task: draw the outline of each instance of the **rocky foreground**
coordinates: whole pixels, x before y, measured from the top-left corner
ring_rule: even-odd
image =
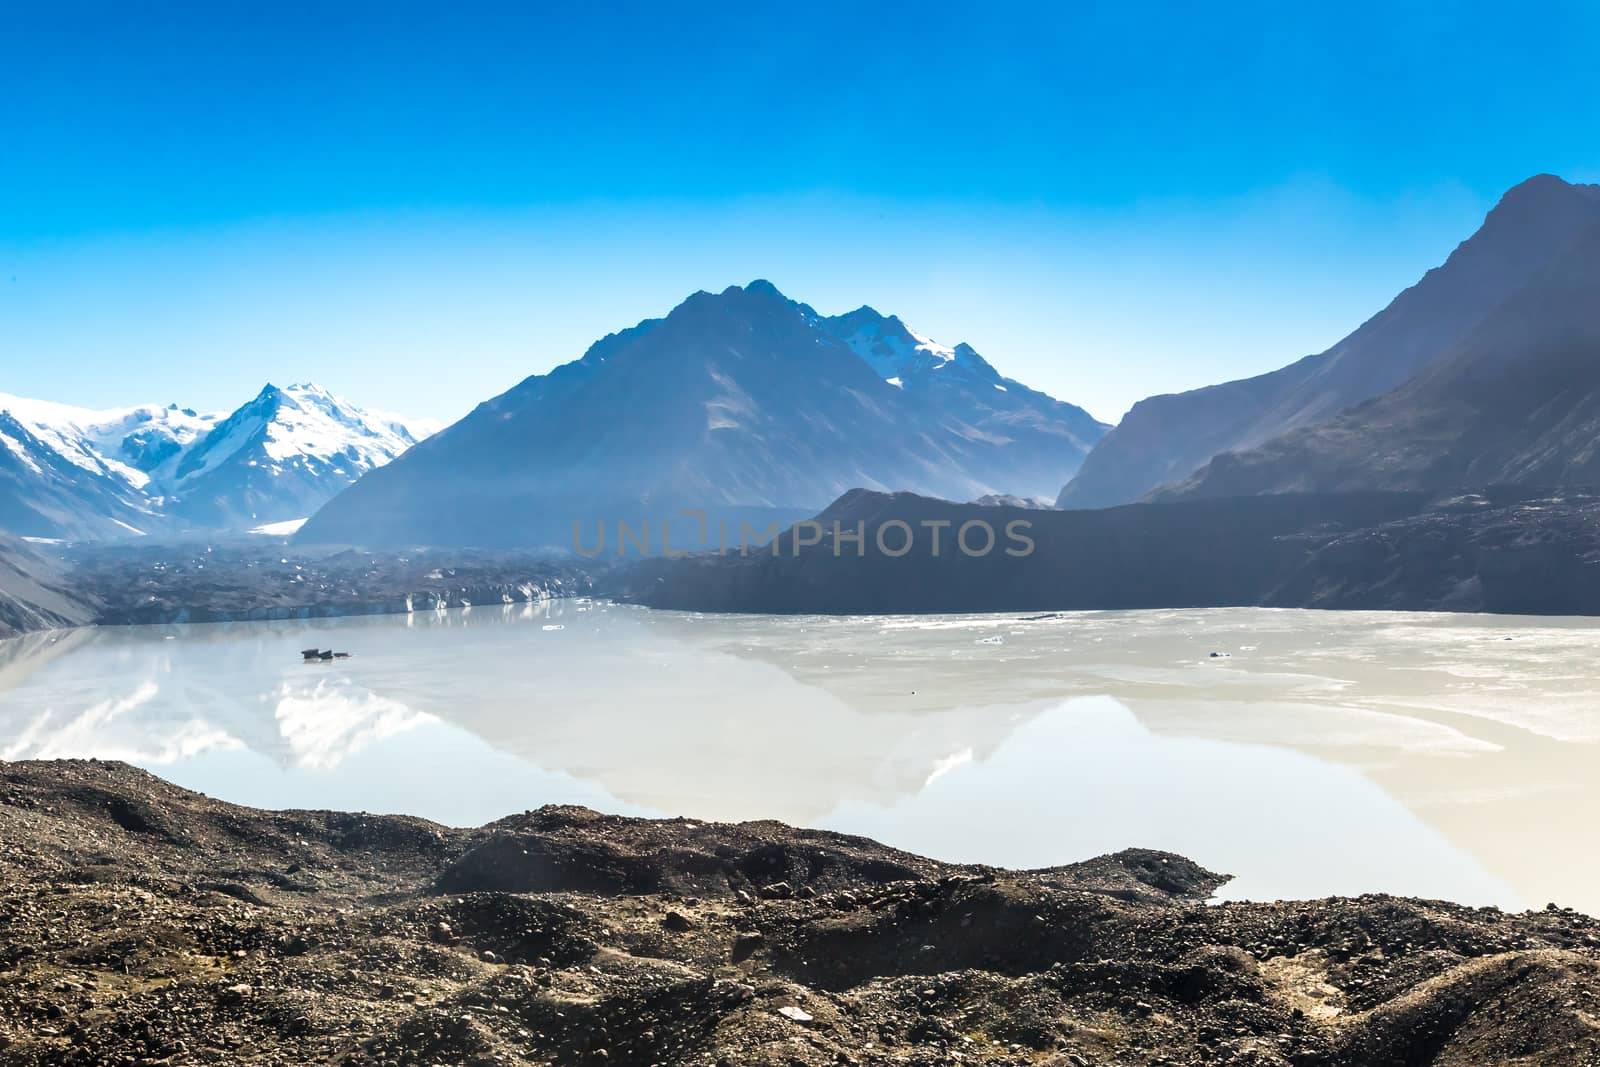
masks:
[[[545,808],[466,831],[405,817],[245,810],[184,791],[120,763],[71,762],[0,763],[0,1061],[9,1064],[1057,1064],[1589,1064],[1600,1062],[1600,923],[1567,910],[1517,915],[1386,896],[1287,904],[1203,904],[1222,878],[1173,855],[1132,850],[1069,867],[1027,873],[944,865],[855,838],[764,823],[729,825],[616,818],[577,808]]]

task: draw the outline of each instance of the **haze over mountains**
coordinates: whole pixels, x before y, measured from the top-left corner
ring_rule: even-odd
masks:
[[[1397,479],[1384,470],[1399,449],[1414,453],[1402,466],[1427,465],[1417,449],[1427,450],[1420,438],[1388,450],[1389,459],[1370,459],[1363,474],[1361,454],[1375,443],[1367,434],[1384,429],[1374,422],[1336,443],[1305,430],[1401,386],[1424,369],[1467,348],[1492,346],[1505,364],[1542,351],[1538,362],[1529,362],[1520,408],[1503,412],[1507,421],[1539,409],[1529,391],[1566,386],[1543,377],[1553,369],[1551,347],[1580,342],[1585,327],[1571,319],[1584,303],[1582,272],[1595,253],[1577,247],[1600,221],[1600,187],[1575,185],[1541,174],[1509,190],[1481,227],[1441,265],[1331,349],[1263,375],[1183,393],[1151,397],[1137,404],[1092,454],[1057,499],[1058,507],[1103,507],[1134,501],[1162,486],[1183,482],[1219,454],[1265,447],[1278,461],[1226,459],[1200,481],[1213,494],[1242,494],[1298,488],[1376,488],[1429,481]],[[1532,475],[1534,466],[1513,464],[1495,475],[1493,462],[1470,464],[1444,463],[1464,476]],[[1416,403],[1437,407],[1437,402],[1408,391],[1382,404],[1380,420],[1392,425],[1397,411]],[[1343,474],[1312,477],[1310,469],[1329,460],[1312,454],[1336,446],[1350,449],[1347,459],[1332,462]],[[1499,398],[1488,395],[1479,417],[1493,423]],[[1301,430],[1298,450],[1268,441]],[[1239,470],[1269,467],[1275,472],[1245,479]],[[1569,344],[1567,372],[1576,372],[1581,362]],[[1567,317],[1560,326],[1543,318],[1549,312]],[[1515,298],[1521,312],[1499,310]],[[1435,435],[1445,429],[1436,415],[1431,423]],[[1546,474],[1561,465],[1545,462]],[[1558,332],[1577,330],[1563,341]]]
[[[866,551],[823,534],[820,543],[785,534],[775,553],[650,561],[630,594],[651,606],[749,612],[919,612],[1089,609],[1240,604],[1567,614],[1600,614],[1600,547],[1600,189],[1541,175],[1509,190],[1479,230],[1438,267],[1330,351],[1256,378],[1144,401],[1092,451],[1054,513],[948,503],[905,494],[857,493],[843,497],[821,516],[821,526],[867,524]],[[886,556],[871,533],[894,523],[911,530],[931,521],[943,527],[1027,521],[1035,549],[1020,556],[923,552],[906,559]]]
[[[310,543],[519,545],[572,543],[572,524],[659,519],[689,507],[763,523],[809,515],[852,488],[908,489],[961,501],[995,493],[1049,497],[1108,428],[1082,410],[1002,376],[970,346],[943,347],[913,333],[897,319],[867,308],[828,318],[759,280],[747,286],[693,294],[664,318],[647,320],[595,343],[581,359],[527,379],[336,498],[306,524],[298,537]]]
[[[692,508],[761,528],[814,514],[853,489],[1025,506],[1061,488],[1059,504],[1074,509],[1133,501],[1303,493],[1600,485],[1600,190],[1542,174],[1511,189],[1451,257],[1333,348],[1262,376],[1140,402],[1112,432],[1081,409],[1003,376],[969,345],[942,346],[870,307],[827,317],[763,281],[692,295],[669,314],[600,339],[579,359],[523,381],[432,438],[398,420],[362,411],[313,386],[267,389],[229,416],[159,406],[96,412],[0,396],[0,526],[33,538],[105,539],[196,530],[243,530],[312,516],[298,537],[307,545],[571,547],[573,523],[659,520]],[[673,548],[698,548],[691,520],[681,518]]]
[[[0,394],[0,526],[18,535],[52,539],[99,540],[180,533],[187,530],[241,530],[303,518],[363,474],[402,453],[428,432],[392,417],[364,411],[311,384],[280,388],[270,385],[233,413],[204,414],[170,404],[97,411]]]
[[[1491,486],[1600,486],[1600,195],[1600,187],[1587,187],[1595,221],[1572,236],[1562,251],[1516,291],[1489,306],[1486,315],[1404,385],[1326,420],[1288,431],[1250,450],[1220,454],[1185,481],[1157,492],[1163,498],[1361,489],[1442,490]]]
[[[969,346],[941,347],[871,308],[826,318],[763,282],[692,296],[669,315],[600,340],[582,359],[521,383],[410,455],[343,494],[307,525],[305,539],[331,543],[568,544],[572,522],[665,517],[684,507],[785,520],[816,511],[852,488],[907,492],[951,500],[1048,498],[1055,473],[1075,469],[1056,501],[1063,508],[1103,507],[1148,498],[1600,482],[1594,442],[1600,431],[1600,284],[1600,189],[1541,174],[1513,188],[1450,257],[1332,349],[1255,378],[1144,400],[1109,434],[1085,413],[1003,377]]]

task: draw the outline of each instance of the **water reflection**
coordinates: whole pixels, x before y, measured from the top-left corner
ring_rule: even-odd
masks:
[[[1600,807],[1591,772],[1600,726],[1575,711],[1597,684],[1587,665],[1588,625],[1525,620],[1262,611],[1091,613],[1042,618],[804,619],[693,616],[565,601],[394,617],[92,631],[0,644],[0,758],[90,756],[126,759],[193,788],[254,805],[406,811],[467,825],[546,802],[717,819],[774,818],[859,832],[932,856],[1018,866],[1051,865],[1134,844],[1172,849],[1239,876],[1229,894],[1272,898],[1381,890],[1511,905],[1556,899],[1600,912],[1596,860],[1576,853]],[[312,644],[352,650],[352,659],[303,665],[297,651]]]

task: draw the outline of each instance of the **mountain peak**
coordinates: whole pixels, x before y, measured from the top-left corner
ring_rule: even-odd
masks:
[[[798,309],[802,306],[790,300],[770,282],[763,279],[756,279],[745,286],[731,285],[717,293],[701,290],[696,291],[676,306],[667,316],[668,320],[679,319],[684,316],[719,315],[734,309],[743,309],[747,312],[756,309],[768,314],[773,308]],[[645,320],[641,326],[653,320]]]
[[[765,279],[758,278],[748,283],[743,290],[746,294],[771,297],[787,302],[788,298],[772,283]]]
[[[961,342],[956,345],[952,351],[952,361],[959,365],[977,368],[992,372],[993,368],[971,345],[965,342]]]
[[[1572,184],[1553,174],[1541,173],[1522,181],[1505,192],[1486,218],[1486,228],[1492,225],[1523,227],[1547,224],[1551,221],[1600,217],[1600,185]]]
[[[1551,174],[1536,174],[1508,190],[1474,233],[1456,247],[1447,258],[1332,348],[1265,374],[1179,394],[1151,397],[1136,405],[1058,497],[1058,506],[1081,508],[1128,503],[1166,485],[1188,485],[1220,455],[1235,454],[1213,468],[1212,491],[1227,481],[1230,493],[1249,494],[1267,483],[1267,475],[1241,474],[1292,434],[1312,434],[1333,426],[1335,417],[1414,381],[1444,360],[1457,359],[1459,346],[1478,331],[1493,312],[1533,284],[1549,286],[1548,272],[1557,267],[1570,273],[1569,251],[1600,234],[1600,186],[1571,184]],[[1334,469],[1330,443],[1294,455],[1317,455],[1301,470],[1323,474]],[[1358,456],[1369,442],[1353,433],[1340,444]],[[1530,314],[1528,336],[1549,339],[1548,328]],[[1278,482],[1304,492],[1313,488],[1310,472],[1303,480]],[[1371,481],[1343,487],[1377,488]],[[1545,383],[1529,382],[1527,388],[1537,391]]]
[[[1583,188],[1568,182],[1555,174],[1547,173],[1540,173],[1529,177],[1513,186],[1502,195],[1502,201],[1526,197],[1559,195],[1568,191]]]
[[[679,307],[697,304],[703,301],[724,301],[753,298],[789,305],[794,305],[774,284],[767,280],[758,278],[744,286],[730,285],[720,292],[714,294],[704,290],[697,291],[684,301]]]
[[[759,524],[814,513],[851,487],[900,488],[958,500],[1002,492],[1024,497],[1051,492],[1107,429],[1080,409],[998,378],[970,347],[942,347],[869,308],[828,318],[760,280],[691,294],[668,314],[592,344],[582,360],[533,377],[476,409],[430,445],[364,477],[317,512],[296,535],[303,543],[529,545],[571,544],[572,520],[611,515],[631,522],[692,507]]]

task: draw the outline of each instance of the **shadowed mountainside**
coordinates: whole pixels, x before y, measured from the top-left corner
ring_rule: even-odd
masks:
[[[1184,482],[1156,492],[1157,498],[1377,489],[1440,491],[1460,486],[1505,485],[1600,485],[1600,224],[1596,224],[1522,290],[1504,302],[1444,356],[1405,385],[1321,423],[1286,433],[1250,451],[1222,453]]]
[[[1435,269],[1333,348],[1263,375],[1182,393],[1151,397],[1138,403],[1095,449],[1056,500],[1059,507],[1088,508],[1132,502],[1164,484],[1183,481],[1218,454],[1253,449],[1286,432],[1321,424],[1345,409],[1396,388],[1459,345],[1505,301],[1539,279],[1600,221],[1600,186],[1572,185],[1550,175],[1536,176],[1508,191],[1480,228]]]

